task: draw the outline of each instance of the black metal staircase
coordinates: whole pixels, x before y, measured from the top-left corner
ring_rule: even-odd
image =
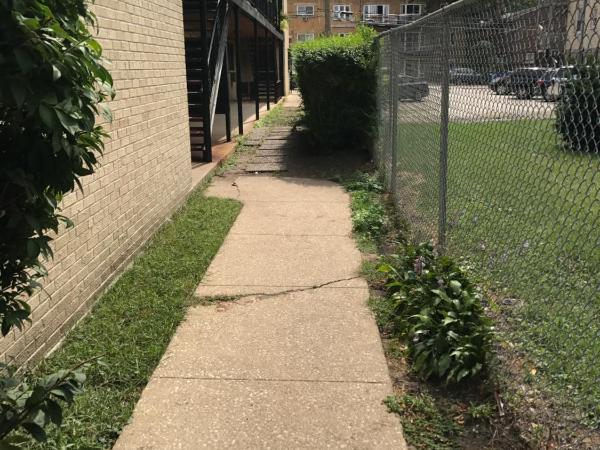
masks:
[[[212,143],[211,134],[227,43],[229,4],[228,0],[183,0],[185,41],[187,75],[188,101],[192,158],[209,162],[212,158]]]

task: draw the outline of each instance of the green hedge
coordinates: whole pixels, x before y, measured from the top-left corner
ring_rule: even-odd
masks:
[[[364,26],[351,35],[343,37],[325,37],[293,45],[292,52],[297,84],[303,99],[305,114],[305,121],[314,140],[321,145],[334,148],[363,146],[368,144],[373,129],[376,103],[375,51],[372,43],[377,32]]]
[[[571,150],[597,154],[600,143],[600,60],[591,58],[583,64],[577,65],[574,70],[575,76],[564,84],[562,94],[557,104],[557,128],[563,139]]]

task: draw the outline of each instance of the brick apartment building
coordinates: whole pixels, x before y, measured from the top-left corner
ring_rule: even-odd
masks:
[[[68,194],[61,205],[63,214],[75,222],[74,228],[61,231],[53,244],[54,258],[48,265],[48,276],[43,283],[45,289],[30,299],[33,323],[22,331],[13,331],[0,342],[0,357],[18,365],[38,359],[54,348],[77,321],[84,316],[100,293],[127,267],[133,257],[183,202],[191,190],[194,173],[192,158],[210,161],[211,145],[230,136],[240,121],[252,119],[256,109],[265,107],[265,95],[273,102],[284,92],[284,35],[279,26],[279,15],[284,6],[280,0],[148,0],[144,1],[96,0],[92,8],[98,18],[99,42],[104,46],[104,55],[114,80],[117,97],[110,105],[115,120],[105,127],[110,134],[96,174],[82,179],[84,190]],[[210,53],[206,42],[215,43]]]
[[[326,34],[329,26],[331,35],[343,35],[352,32],[359,23],[367,24],[381,30],[409,23],[440,7],[440,1],[386,0],[379,3],[367,0],[313,0],[288,0],[288,13],[290,42],[294,42],[314,39],[320,35]]]

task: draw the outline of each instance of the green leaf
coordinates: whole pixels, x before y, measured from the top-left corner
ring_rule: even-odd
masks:
[[[81,131],[76,120],[59,109],[55,109],[56,114],[61,124],[64,128],[69,134],[74,135],[78,132]]]
[[[22,426],[36,441],[40,442],[44,442],[47,440],[47,436],[43,428],[37,424],[32,422],[26,422]]]
[[[51,129],[55,129],[57,123],[56,119],[56,115],[53,108],[51,108],[44,104],[40,104],[39,109],[40,116],[43,122],[47,128]]]
[[[445,374],[449,367],[451,362],[451,358],[449,354],[445,354],[439,359],[438,364],[438,369],[437,373],[439,377],[441,377]]]
[[[460,294],[461,290],[462,290],[462,286],[460,282],[456,280],[451,280],[453,281],[450,281],[449,285],[454,294],[456,295]]]
[[[56,402],[52,400],[47,400],[45,407],[45,409],[51,422],[57,426],[61,426],[63,418],[61,406]]]
[[[53,77],[53,81],[56,81],[60,79],[62,75],[61,71],[54,65],[52,65]]]

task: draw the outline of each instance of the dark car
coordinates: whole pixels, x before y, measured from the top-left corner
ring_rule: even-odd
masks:
[[[494,92],[499,95],[505,95],[510,94],[510,88],[508,84],[512,72],[504,72],[493,75],[489,84],[490,89]]]
[[[572,66],[563,66],[563,67],[547,70],[537,82],[539,88],[543,97],[547,102],[556,101],[559,99],[563,92],[564,84],[570,80],[577,79],[578,75],[576,69]]]
[[[547,69],[543,68],[534,67],[532,68],[521,68],[516,70],[512,73],[507,81],[507,85],[511,92],[519,99],[529,99],[541,93],[537,81],[543,76]]]
[[[460,67],[450,69],[449,75],[451,84],[468,85],[484,84],[486,81],[485,76],[479,73],[472,68]]]
[[[399,99],[404,100],[409,99],[417,101],[420,101],[424,98],[429,95],[429,86],[426,81],[407,75],[400,75],[398,78],[398,91]]]

